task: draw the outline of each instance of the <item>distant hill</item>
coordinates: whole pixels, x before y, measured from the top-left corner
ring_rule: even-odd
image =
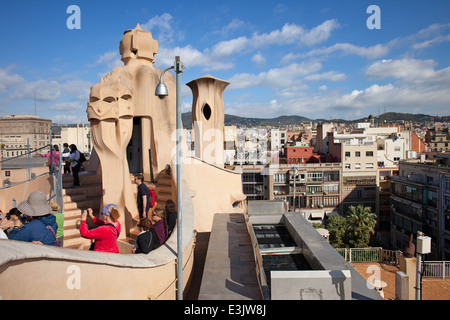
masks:
[[[290,116],[284,115],[274,118],[249,118],[225,114],[225,125],[235,125],[239,127],[245,127],[270,126],[279,127],[300,124],[306,122],[327,122],[332,121],[336,123],[347,123],[364,122],[368,120],[368,117],[353,120],[331,119],[333,120],[321,119],[311,119],[301,116],[292,115]],[[388,112],[375,117],[377,123],[398,123],[404,121],[412,121],[415,123],[423,123],[433,121],[439,122],[444,121],[450,121],[450,116],[436,117],[428,115],[422,114],[398,113],[394,112]],[[182,113],[183,128],[191,129],[192,125],[192,112]]]
[[[288,125],[293,125],[311,121],[310,119],[302,116],[287,116],[285,115],[270,119],[266,118],[250,118],[237,116],[233,115],[225,114],[225,125],[227,126],[231,125],[251,127],[262,126],[274,126],[276,127]],[[182,113],[182,120],[184,128],[191,129],[192,125],[192,112]]]

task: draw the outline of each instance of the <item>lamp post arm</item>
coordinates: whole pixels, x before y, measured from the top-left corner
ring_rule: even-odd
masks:
[[[163,71],[160,76],[160,83],[164,83],[163,79],[164,75],[168,70],[173,69],[176,67],[172,66],[170,67],[169,67],[163,70]]]

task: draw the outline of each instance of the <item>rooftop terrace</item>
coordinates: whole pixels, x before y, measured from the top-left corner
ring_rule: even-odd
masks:
[[[374,289],[368,286],[364,278],[302,217],[298,214],[286,212],[282,202],[274,201],[248,201],[248,215],[236,214],[215,214],[200,290],[199,299],[293,299],[306,298],[369,300],[379,300],[383,299]],[[287,281],[291,282],[289,286],[284,285],[283,296],[274,295],[274,282],[283,285]],[[311,289],[311,278],[322,287]],[[263,242],[261,247],[258,243],[258,239],[275,239]],[[274,261],[282,259],[281,264]],[[271,237],[262,237],[262,233]],[[285,270],[276,272],[276,268]],[[309,287],[300,287],[302,283]],[[319,292],[320,296],[313,294]],[[256,232],[252,226],[256,226]]]

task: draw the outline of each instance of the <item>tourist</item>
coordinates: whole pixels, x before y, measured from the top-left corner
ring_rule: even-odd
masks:
[[[8,238],[4,231],[2,230],[4,229],[0,229],[0,240],[3,240],[8,239]]]
[[[40,155],[43,157],[47,157],[49,158],[47,161],[47,166],[49,166],[51,172],[53,172],[53,168],[57,168],[59,164],[59,149],[58,145],[54,145],[53,148],[53,150],[48,152],[48,153]]]
[[[165,217],[165,213],[164,209],[160,208],[155,208],[152,218],[153,222],[154,222],[153,227],[155,230],[159,240],[160,244],[163,244],[166,240],[168,236],[167,230],[167,226]]]
[[[16,214],[19,216],[22,214],[16,209],[18,208],[13,208],[5,215],[0,211],[1,216],[2,218],[0,220],[0,229],[4,231],[6,234],[14,227],[14,223],[12,219],[10,218],[11,214]]]
[[[118,220],[120,215],[117,205],[113,204],[109,204],[102,209],[102,220],[93,216],[91,208],[83,210],[81,218],[80,235],[85,238],[94,240],[90,250],[102,252],[106,252],[119,253],[117,242],[121,229],[121,226]],[[93,229],[89,230],[86,223],[87,215],[89,214],[93,221],[98,227]]]
[[[55,202],[51,201],[50,204],[51,209],[52,207],[53,215],[55,216],[58,227],[56,234],[56,237],[60,247],[63,247],[63,240],[64,220],[64,216],[62,212],[57,212],[60,210],[60,206]]]
[[[174,201],[170,199],[166,201],[165,209],[168,232],[168,236],[169,238],[176,224],[177,218],[177,213]]]
[[[72,144],[69,146],[70,150],[70,157],[71,167],[73,175],[73,183],[72,188],[76,188],[80,186],[79,177],[79,172],[81,167],[81,163],[79,161],[81,156],[80,153],[77,148],[76,145]]]
[[[137,202],[139,217],[140,219],[144,218],[148,218],[148,213],[151,207],[151,202],[155,201],[148,196],[155,193],[150,193],[150,189],[148,188],[144,182],[144,179],[142,175],[136,175],[135,178],[135,182],[138,186],[137,198]],[[152,197],[154,198],[154,194]]]
[[[24,220],[15,214],[10,216],[14,223],[14,227],[8,234],[9,239],[36,243],[54,246],[58,246],[58,243],[56,239],[56,232],[58,228],[56,218],[52,213],[52,208],[47,203],[45,194],[39,191],[35,191],[30,194],[27,200],[20,202],[17,208],[23,215],[30,218],[30,222],[23,224]]]
[[[155,230],[152,225],[152,222],[147,218],[143,218],[139,220],[138,226],[140,233],[136,239],[135,243],[135,247],[132,249],[132,253],[142,253],[146,254],[153,250],[157,248],[161,245]]]
[[[62,161],[64,161],[64,174],[70,174],[70,165],[71,167],[70,158],[70,151],[68,143],[64,143],[63,146],[64,147],[62,155]]]
[[[8,238],[2,227],[2,224],[5,217],[4,218],[3,213],[0,209],[0,239],[8,239]]]

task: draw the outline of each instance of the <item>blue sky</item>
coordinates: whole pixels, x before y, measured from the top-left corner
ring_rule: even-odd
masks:
[[[179,54],[186,68],[182,76],[184,84],[207,73],[230,82],[224,93],[225,113],[249,117],[271,118],[283,115],[299,115],[314,119],[353,119],[381,114],[385,111],[445,115],[450,115],[450,0],[411,1],[391,0],[361,0],[275,1],[263,0],[217,1],[212,0],[172,1],[108,1],[104,0],[88,1],[1,1],[0,8],[0,117],[9,114],[34,114],[61,123],[87,122],[86,109],[90,88],[115,67],[122,64],[118,48],[124,32],[139,23],[143,29],[150,31],[159,44],[159,51],[155,58],[155,66],[161,70],[172,64],[175,56]],[[81,29],[67,29],[66,21],[71,15],[66,12],[69,5],[77,5],[81,10]],[[365,12],[371,4],[380,7],[380,29],[369,29],[366,22],[373,14]],[[183,111],[190,111],[192,102],[190,89],[183,85]]]

